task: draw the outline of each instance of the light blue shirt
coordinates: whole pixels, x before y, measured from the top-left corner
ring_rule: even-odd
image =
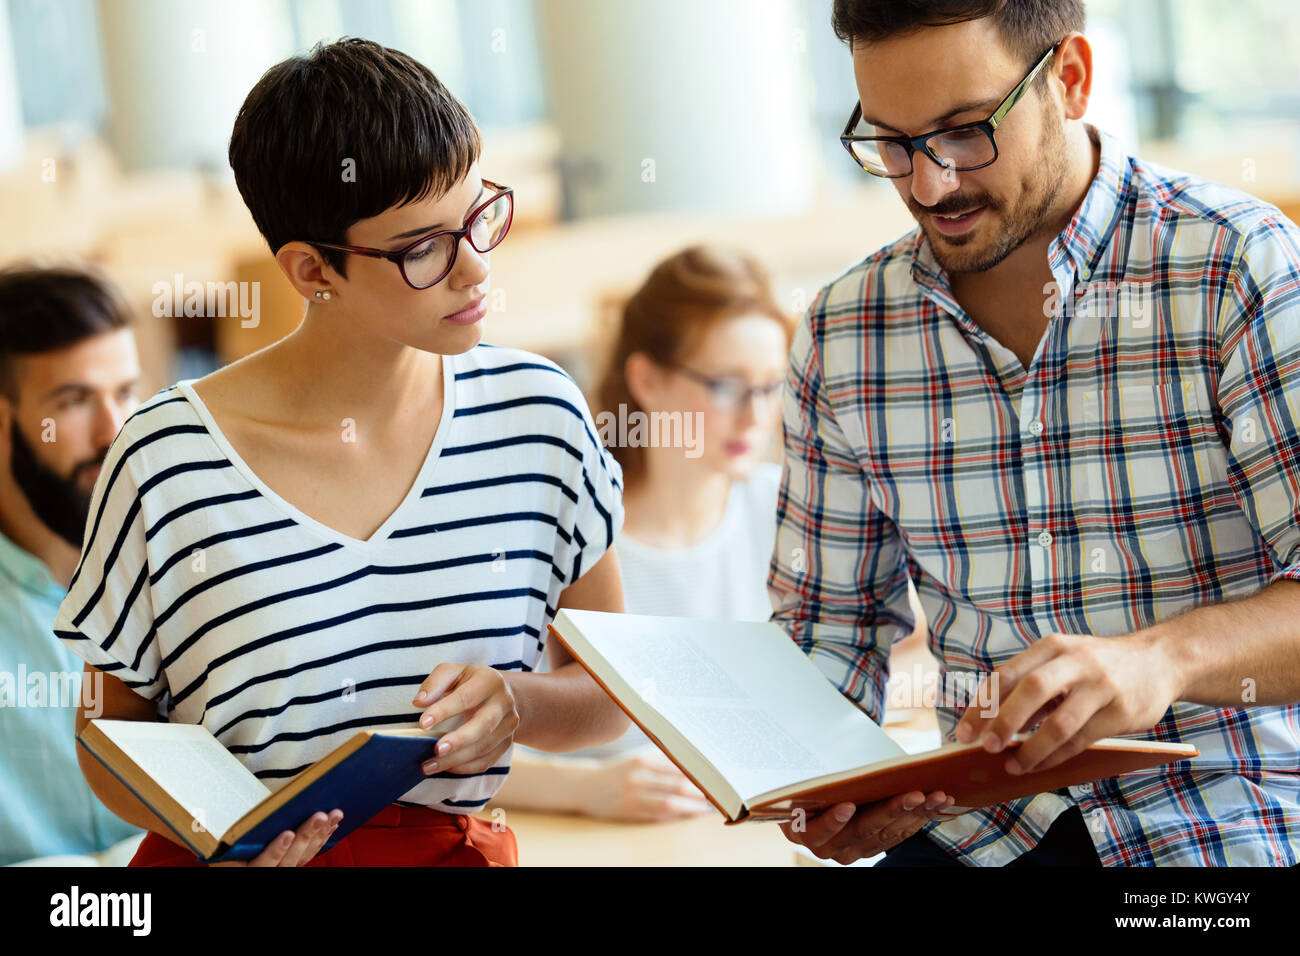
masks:
[[[0,534],[0,866],[39,856],[95,853],[142,831],[110,813],[89,788],[78,765],[74,732],[77,704],[80,699],[84,662],[53,635],[52,626],[65,593],[40,560]]]

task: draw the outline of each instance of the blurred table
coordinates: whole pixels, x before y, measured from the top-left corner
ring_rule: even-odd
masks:
[[[758,823],[727,826],[716,811],[683,821],[639,824],[611,822],[576,816],[506,809],[504,819],[517,838],[520,866],[762,866],[831,865],[807,852],[799,854],[774,823]],[[907,713],[906,718],[887,724],[885,729],[906,751],[913,752],[938,746],[940,742],[932,711]],[[494,819],[492,808],[475,815],[490,822]]]
[[[508,810],[504,821],[516,835],[520,866],[794,866],[793,848],[775,824],[760,823],[727,826],[717,811],[682,821],[640,824],[608,822],[573,816]],[[476,816],[491,821],[490,811]]]

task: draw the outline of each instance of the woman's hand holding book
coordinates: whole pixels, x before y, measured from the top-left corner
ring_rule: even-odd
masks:
[[[252,866],[267,867],[271,866],[288,867],[303,866],[317,854],[337,827],[343,816],[342,811],[336,809],[327,815],[322,812],[315,813],[295,831],[286,831],[274,840],[256,857],[249,861],[228,861],[207,864],[211,866]]]

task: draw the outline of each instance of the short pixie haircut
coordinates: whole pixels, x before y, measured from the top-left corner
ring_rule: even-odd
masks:
[[[345,244],[348,227],[392,207],[444,194],[464,177],[481,153],[481,138],[472,116],[427,67],[403,53],[362,38],[345,38],[282,61],[267,71],[251,91],[238,112],[229,146],[229,159],[240,194],[273,254],[290,241]],[[321,256],[343,276],[346,253],[321,248]]]

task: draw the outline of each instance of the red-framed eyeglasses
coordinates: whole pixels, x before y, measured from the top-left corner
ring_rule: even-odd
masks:
[[[436,232],[419,237],[402,249],[392,250],[309,241],[310,245],[376,258],[386,259],[397,264],[404,280],[412,288],[418,290],[427,289],[441,281],[453,269],[461,240],[468,239],[471,246],[479,253],[489,252],[499,244],[509,229],[513,216],[513,189],[484,179],[483,186],[495,192],[472,210],[462,228]]]

